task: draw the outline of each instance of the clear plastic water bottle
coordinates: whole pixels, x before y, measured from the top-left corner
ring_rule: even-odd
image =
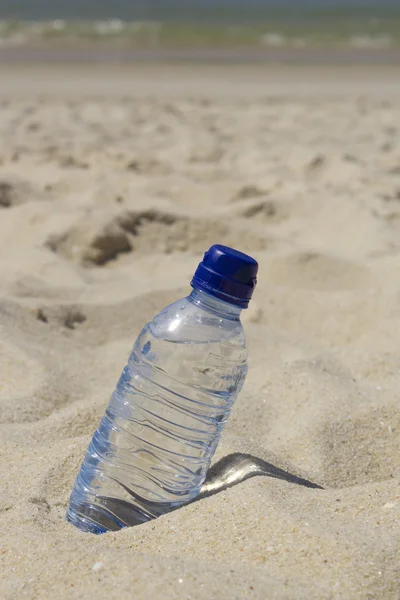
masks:
[[[256,284],[257,262],[245,254],[221,245],[214,245],[206,252],[193,277],[191,294],[162,310],[141,332],[97,430],[88,448],[72,491],[67,511],[67,519],[81,530],[98,534],[128,526],[139,524],[168,512],[194,499],[199,492],[230,411],[247,374],[247,355],[244,332],[240,319],[241,310],[247,307]]]

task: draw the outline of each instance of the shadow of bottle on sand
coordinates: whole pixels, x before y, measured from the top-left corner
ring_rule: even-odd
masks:
[[[275,466],[262,459],[248,454],[238,453],[234,453],[224,457],[212,466],[209,470],[205,481],[198,496],[192,501],[195,502],[215,494],[238,484],[254,476],[264,476],[281,479],[291,483],[311,488],[319,489],[323,489],[321,486],[306,479],[301,478]]]
[[[248,479],[255,476],[264,476],[281,479],[294,484],[316,489],[324,489],[320,486],[306,479],[297,476],[275,466],[260,458],[245,453],[233,453],[222,458],[209,469],[206,479],[198,495],[186,505],[196,502],[239,484]],[[167,504],[146,500],[135,491],[130,489],[121,482],[116,482],[134,499],[134,503],[115,498],[101,497],[103,510],[100,515],[96,513],[96,522],[101,525],[104,531],[116,531],[122,527],[139,525],[144,523],[148,520],[179,509],[179,507],[172,508]],[[86,515],[91,518],[90,514]]]

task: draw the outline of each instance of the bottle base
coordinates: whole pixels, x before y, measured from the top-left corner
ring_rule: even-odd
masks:
[[[111,531],[117,531],[127,525],[117,520],[113,515],[109,515],[104,511],[92,505],[84,504],[77,507],[72,507],[70,503],[67,509],[66,516],[66,520],[84,532],[96,534],[102,534]]]
[[[66,514],[66,520],[81,530],[88,533],[101,534],[110,531],[117,531],[125,527],[139,525],[151,520],[153,517],[138,510],[138,508],[127,502],[111,498],[102,498],[102,505],[97,505],[86,503],[79,503],[72,501],[69,503]]]
[[[107,532],[109,530],[91,520],[75,513],[68,508],[66,514],[66,521],[72,524],[82,531],[88,533],[92,533],[97,535],[102,534]]]

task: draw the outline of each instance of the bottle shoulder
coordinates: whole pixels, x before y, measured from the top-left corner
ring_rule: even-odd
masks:
[[[185,297],[164,308],[145,328],[156,338],[179,343],[204,343],[221,342],[230,343],[244,347],[246,342],[244,330],[240,318],[234,318],[230,315],[225,315],[221,312],[214,310],[192,301],[190,297]]]

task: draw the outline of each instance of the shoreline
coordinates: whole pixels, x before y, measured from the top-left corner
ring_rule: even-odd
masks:
[[[317,98],[352,96],[359,97],[366,95],[377,98],[400,97],[400,81],[397,68],[390,66],[333,66],[328,69],[319,65],[310,66],[268,65],[198,64],[194,69],[192,64],[174,64],[163,62],[149,64],[141,63],[112,65],[97,63],[92,65],[65,63],[60,70],[59,65],[23,63],[17,64],[0,64],[0,98],[20,97],[24,98],[52,96],[67,98],[101,97],[107,99],[126,97],[139,99],[148,98],[198,98],[247,100],[273,97],[277,98],[291,96]]]
[[[145,49],[96,44],[81,44],[76,47],[65,45],[46,45],[0,46],[0,64],[93,64],[100,63],[109,65],[118,64],[144,64],[165,63],[178,64],[265,65],[281,64],[295,66],[307,65],[312,66],[329,66],[388,65],[400,68],[400,48],[387,48],[383,49],[371,48],[358,49],[354,48],[332,48],[324,47],[302,48],[287,47],[271,48],[210,48],[176,49],[150,48]]]

